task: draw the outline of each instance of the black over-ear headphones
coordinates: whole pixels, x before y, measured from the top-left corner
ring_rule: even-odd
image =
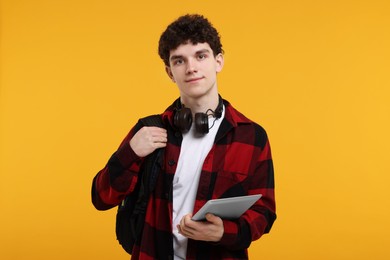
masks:
[[[214,111],[209,109],[204,113],[195,113],[194,120],[196,133],[202,135],[207,134],[212,126],[209,129],[208,118],[211,112],[212,117],[215,117],[215,120],[221,118],[223,110],[223,101],[220,95],[219,97],[219,102],[217,107]],[[185,108],[181,103],[179,98],[176,107],[177,107],[173,118],[173,122],[174,126],[184,133],[188,132],[191,127],[193,119],[192,116],[192,112],[190,108]]]

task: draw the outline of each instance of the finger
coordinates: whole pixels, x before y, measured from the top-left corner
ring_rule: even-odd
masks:
[[[215,225],[221,226],[222,224],[223,226],[223,222],[221,218],[213,214],[209,213],[207,215],[206,213],[206,217],[205,215],[207,221]]]
[[[181,219],[180,224],[181,232],[186,235],[188,235],[192,233],[193,229],[189,225],[187,216],[185,216]]]
[[[192,236],[191,232],[189,232],[185,230],[182,229],[180,225],[177,225],[178,233],[181,234],[181,235],[186,237],[189,238]]]
[[[209,222],[210,222],[214,223],[215,221],[216,216],[210,213],[207,213],[205,216],[206,220]]]
[[[153,149],[153,150],[157,148],[165,147],[167,143],[167,139],[162,137],[151,137],[149,141],[148,139],[148,143]]]
[[[167,134],[165,133],[152,132],[151,134],[150,132],[150,136],[151,140],[155,141],[156,142],[167,142]]]
[[[159,148],[163,148],[167,146],[167,143],[165,142],[157,142],[153,144],[153,148],[158,149]]]
[[[155,127],[148,127],[148,129],[151,133],[161,135],[165,135],[167,134],[167,130],[163,128]]]
[[[189,238],[194,236],[194,233],[191,231],[181,228],[181,234],[184,236]]]
[[[154,141],[157,142],[167,142],[167,138],[163,136],[156,136],[155,138],[154,136]]]
[[[156,137],[160,136],[167,137],[167,133],[166,129],[164,129],[156,127],[143,127],[139,132],[146,136],[152,137]]]
[[[193,228],[192,225],[193,221],[191,219],[192,215],[190,214],[186,214],[188,215],[185,215],[182,219],[185,227],[190,228],[194,229]]]

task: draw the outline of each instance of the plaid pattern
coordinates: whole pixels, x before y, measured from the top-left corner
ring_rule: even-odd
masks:
[[[197,212],[209,199],[223,198],[261,193],[264,196],[237,220],[223,220],[224,226],[224,234],[220,242],[215,243],[189,240],[187,251],[187,259],[248,259],[247,249],[252,241],[258,239],[265,233],[269,232],[275,219],[274,178],[273,166],[270,147],[266,132],[262,127],[248,119],[232,107],[225,99],[225,117],[219,129],[213,146],[204,162],[193,212]],[[168,131],[168,142],[165,153],[163,169],[158,178],[156,188],[148,204],[146,220],[141,240],[134,246],[132,259],[173,259],[172,212],[172,182],[179,156],[182,136],[173,126],[172,122],[175,107],[173,103],[162,115]],[[104,168],[94,178],[92,188],[92,202],[98,210],[105,210],[118,205],[127,194],[132,192],[137,181],[137,175],[143,160],[136,155],[129,145],[129,141],[140,128],[139,122],[132,129]]]

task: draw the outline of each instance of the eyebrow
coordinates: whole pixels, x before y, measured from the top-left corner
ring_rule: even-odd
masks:
[[[202,49],[197,51],[196,50],[195,55],[198,55],[204,53],[209,53],[211,52],[207,49]],[[185,58],[184,57],[183,55],[174,55],[170,57],[171,62],[173,60]]]

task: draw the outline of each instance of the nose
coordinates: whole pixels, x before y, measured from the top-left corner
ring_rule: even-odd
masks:
[[[187,62],[186,72],[187,74],[191,74],[197,72],[196,61],[192,60],[194,59],[189,59]]]

